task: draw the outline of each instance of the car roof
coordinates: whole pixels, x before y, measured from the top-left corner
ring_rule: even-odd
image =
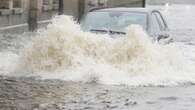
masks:
[[[129,11],[130,12],[138,12],[147,13],[151,13],[152,11],[156,11],[154,9],[142,8],[132,8],[122,7],[119,7],[115,8],[101,8],[97,9],[99,8],[95,9],[92,9],[91,13],[92,12],[102,12],[107,11],[105,12],[109,11],[120,12],[128,11],[127,12]]]

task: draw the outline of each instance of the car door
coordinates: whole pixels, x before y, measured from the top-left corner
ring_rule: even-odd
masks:
[[[159,41],[161,39],[165,39],[169,37],[169,31],[167,30],[169,30],[167,25],[164,19],[159,11],[153,11],[152,14],[152,33],[155,38],[155,39]]]

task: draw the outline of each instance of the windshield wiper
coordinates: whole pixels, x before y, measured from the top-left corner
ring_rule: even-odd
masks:
[[[108,31],[106,30],[94,29],[89,30],[92,32],[101,32],[108,33]]]
[[[112,34],[119,34],[126,35],[126,33],[125,32],[115,31],[109,30],[109,33]]]
[[[99,32],[113,34],[119,34],[126,35],[126,33],[124,32],[116,31],[110,30],[106,30],[96,29],[92,29],[89,31],[94,32]]]

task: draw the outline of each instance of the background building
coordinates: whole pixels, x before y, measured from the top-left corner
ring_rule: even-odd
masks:
[[[27,23],[29,6],[29,0],[0,0],[0,27]],[[121,6],[132,7],[142,7],[143,5],[143,1],[145,0],[80,0],[84,2],[83,11],[83,13],[86,12],[91,9],[97,7],[113,7],[118,6],[123,7]],[[38,1],[37,5],[38,11],[38,19],[39,21],[51,19],[51,17],[57,14],[58,13],[59,1],[60,0],[36,0]],[[80,4],[79,0],[64,0],[64,14],[71,15],[77,18],[80,16],[81,10]]]
[[[147,4],[158,5],[162,5],[166,3],[175,4],[195,4],[195,0],[147,0]]]

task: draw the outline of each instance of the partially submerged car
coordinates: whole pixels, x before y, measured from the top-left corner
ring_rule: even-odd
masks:
[[[121,35],[125,35],[126,33],[125,29],[130,25],[133,24],[137,24],[142,26],[145,30],[155,41],[159,41],[162,39],[166,39],[166,41],[167,43],[172,41],[172,39],[170,36],[169,29],[165,20],[159,10],[152,10],[144,8],[103,8],[101,9],[93,9],[86,14],[81,21],[81,26],[84,31],[88,31],[96,33],[109,34],[114,35],[116,34]]]

